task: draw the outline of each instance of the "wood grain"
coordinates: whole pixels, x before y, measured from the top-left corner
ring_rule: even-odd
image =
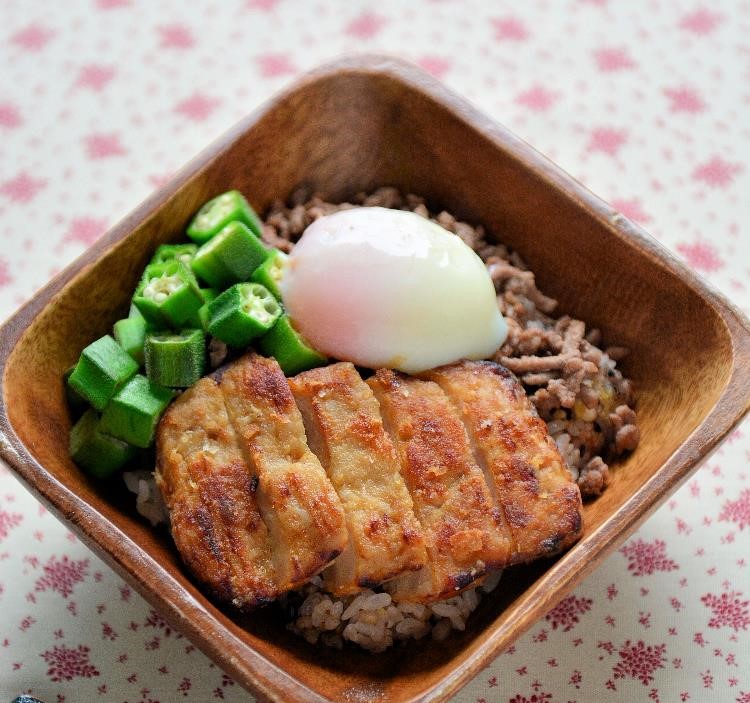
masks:
[[[0,358],[3,368],[0,414],[0,453],[31,491],[220,666],[261,699],[285,701],[439,701],[447,698],[566,594],[681,484],[749,409],[750,326],[746,318],[634,224],[623,218],[534,150],[418,69],[391,59],[374,56],[341,60],[313,73],[251,115],[211,146],[22,307],[0,330]],[[509,569],[498,592],[484,600],[464,633],[456,633],[443,643],[421,642],[411,645],[408,658],[398,650],[375,656],[363,652],[315,650],[283,628],[275,611],[267,610],[244,619],[214,606],[188,578],[166,533],[150,529],[134,514],[132,496],[91,483],[67,458],[69,422],[60,378],[84,345],[106,332],[125,312],[139,273],[158,244],[178,239],[191,214],[208,198],[228,188],[240,188],[259,211],[304,183],[334,199],[387,184],[425,195],[430,202],[484,227],[520,252],[536,273],[541,289],[559,299],[561,310],[602,329],[607,342],[632,347],[623,370],[636,381],[642,440],[637,451],[616,467],[609,490],[584,508],[585,533],[580,542],[558,560]]]

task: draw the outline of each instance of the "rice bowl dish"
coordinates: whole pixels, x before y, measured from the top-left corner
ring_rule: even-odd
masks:
[[[584,496],[595,496],[606,488],[610,475],[608,463],[623,452],[636,448],[639,436],[634,414],[632,385],[615,366],[628,351],[617,347],[599,348],[600,336],[597,330],[586,331],[584,323],[567,317],[553,318],[556,302],[537,290],[533,274],[519,257],[502,245],[487,243],[481,226],[473,227],[442,211],[433,218],[444,228],[455,233],[481,256],[496,287],[498,305],[508,323],[509,335],[494,359],[518,375]],[[367,589],[354,596],[339,598],[325,592],[319,576],[282,600],[286,611],[292,613],[288,627],[312,642],[340,648],[348,640],[376,653],[401,640],[429,636],[441,640],[453,629],[461,629],[483,595],[497,585],[501,571],[491,572],[481,585],[468,588],[452,598],[428,604],[393,601],[390,595],[380,589]],[[358,195],[353,203],[331,204],[318,197],[307,199],[302,192],[294,195],[291,204],[276,203],[267,215],[262,234],[265,243],[290,253],[296,240],[312,221],[336,211],[361,205],[407,209],[427,218],[430,214],[421,198],[411,195],[403,197],[393,188],[382,188],[370,195]],[[126,483],[138,495],[138,510],[156,524],[166,513],[148,471],[126,473]],[[225,361],[226,348],[212,343],[212,367]]]

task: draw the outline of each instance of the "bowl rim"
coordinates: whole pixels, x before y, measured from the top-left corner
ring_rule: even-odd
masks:
[[[217,624],[212,614],[149,555],[105,517],[40,466],[15,433],[8,417],[5,395],[6,362],[26,329],[48,303],[81,271],[152,216],[190,180],[230,149],[235,140],[277,107],[282,101],[310,84],[343,74],[386,77],[437,103],[465,125],[514,158],[560,194],[581,204],[617,237],[625,239],[643,255],[678,278],[708,303],[727,326],[733,353],[730,375],[715,405],[666,462],[596,530],[583,536],[591,555],[582,568],[572,568],[567,557],[575,551],[576,546],[546,571],[534,588],[540,597],[524,604],[513,620],[521,618],[530,623],[521,629],[506,621],[467,645],[470,654],[445,677],[409,701],[438,701],[447,699],[500,653],[500,648],[520,635],[589,573],[655,510],[719,444],[750,409],[750,385],[742,382],[750,363],[750,322],[736,306],[636,224],[621,215],[542,154],[414,64],[382,53],[341,57],[307,73],[247,115],[207,147],[30,298],[0,326],[0,455],[27,489],[80,537],[82,541],[143,595],[145,599],[219,665],[257,696],[273,700],[327,701],[226,630],[220,647],[203,634]],[[160,591],[153,590],[142,576],[145,571],[160,573]]]

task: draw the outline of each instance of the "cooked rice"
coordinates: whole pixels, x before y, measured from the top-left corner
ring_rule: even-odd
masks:
[[[169,515],[159,490],[154,479],[153,471],[145,470],[123,472],[123,478],[128,490],[136,495],[136,510],[154,526],[169,522]]]
[[[469,616],[477,607],[483,594],[492,591],[500,581],[501,572],[497,571],[487,576],[482,585],[467,590],[452,598],[425,605],[411,602],[394,603],[389,594],[368,589],[355,596],[339,599],[323,591],[321,579],[317,576],[298,592],[297,598],[302,597],[301,603],[293,608],[297,614],[288,627],[312,644],[320,643],[341,649],[346,640],[374,653],[381,652],[400,640],[421,639],[428,635],[437,640],[444,640],[452,629],[464,630]],[[296,596],[291,596],[288,601],[292,604]]]
[[[383,187],[368,195],[360,192],[350,203],[333,204],[299,189],[287,203],[275,201],[266,218],[262,239],[270,245],[289,253],[309,223],[327,214],[358,206],[378,206],[408,210],[433,220],[457,235],[478,253],[486,265],[497,292],[498,305],[509,325],[508,339],[493,358],[518,375],[540,416],[544,419],[584,497],[600,494],[611,480],[607,461],[635,448],[639,440],[632,384],[615,366],[629,351],[621,347],[603,347],[599,329],[586,330],[585,323],[567,316],[553,317],[558,302],[537,289],[534,275],[517,254],[502,244],[487,242],[485,228],[461,222],[445,211],[430,214],[423,198],[410,194],[403,196],[393,187]],[[415,603],[394,603],[389,594],[368,589],[355,596],[339,599],[323,591],[321,577],[315,577],[299,591],[287,595],[284,601],[294,614],[288,627],[311,643],[342,648],[346,640],[373,652],[381,652],[400,640],[421,639],[429,635],[437,641],[446,638],[452,629],[464,630],[470,613],[477,607],[483,594],[495,589],[502,572],[489,573],[483,583],[449,599],[426,605]],[[137,494],[137,510],[154,524],[168,521],[168,514],[150,471],[136,471],[123,474],[129,490]],[[213,340],[209,348],[211,366],[216,369],[227,357],[227,346]]]

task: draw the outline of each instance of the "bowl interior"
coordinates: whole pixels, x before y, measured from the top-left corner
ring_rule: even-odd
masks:
[[[398,650],[375,657],[353,650],[345,654],[314,648],[284,630],[273,608],[243,619],[214,607],[191,582],[165,532],[152,530],[134,513],[132,497],[123,489],[96,485],[68,460],[69,419],[60,378],[87,343],[110,330],[113,322],[126,314],[138,275],[158,244],[180,238],[187,220],[204,200],[228,188],[240,188],[259,211],[303,184],[335,199],[388,184],[426,196],[429,202],[473,223],[482,223],[493,236],[519,251],[536,274],[540,289],[561,301],[559,309],[601,329],[606,343],[628,346],[632,351],[621,366],[636,382],[642,441],[637,451],[615,467],[613,483],[602,497],[585,505],[585,537],[559,561],[585,567],[588,539],[620,510],[640,487],[648,482],[705,417],[726,388],[732,367],[732,338],[719,312],[642,244],[626,237],[613,214],[577,200],[556,187],[560,176],[523,145],[504,133],[490,136],[474,129],[461,115],[433,97],[385,73],[351,70],[307,81],[235,132],[207,158],[188,170],[149,217],[134,216],[117,229],[127,235],[80,271],[33,319],[10,356],[4,370],[4,399],[13,431],[48,474],[111,522],[126,548],[144,553],[160,565],[134,577],[146,593],[153,592],[163,578],[173,578],[212,620],[214,631],[244,643],[327,700],[406,700],[432,688],[478,654],[484,641],[503,627],[513,637],[515,620],[541,600],[551,605],[559,594],[542,589],[549,562],[509,570],[495,594],[485,599],[466,632],[454,634],[445,643],[421,642],[411,647],[407,658]],[[87,518],[73,509],[64,516],[80,524]],[[109,551],[105,544],[93,544],[99,552]]]

